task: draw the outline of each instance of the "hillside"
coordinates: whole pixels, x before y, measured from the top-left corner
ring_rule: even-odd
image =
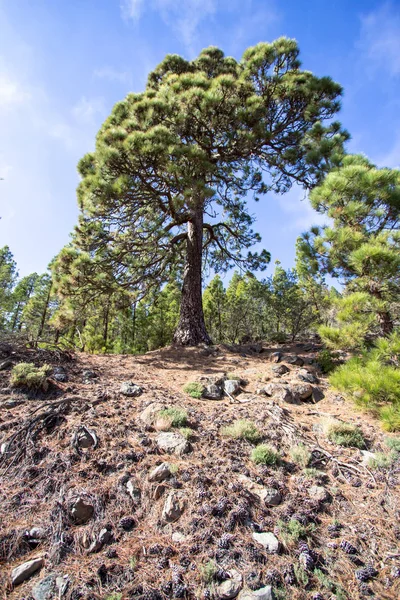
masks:
[[[340,599],[373,596],[382,600],[400,597],[399,454],[393,451],[386,465],[371,468],[363,451],[388,454],[387,437],[372,417],[354,411],[354,406],[330,389],[315,360],[319,345],[311,343],[263,348],[259,346],[195,348],[168,348],[143,355],[92,355],[2,348],[5,364],[0,372],[0,597],[8,600],[90,599],[235,598]],[[36,395],[9,387],[10,366],[20,361],[52,365],[49,390]],[[339,445],[326,437],[333,418],[359,427],[366,443],[359,448]],[[217,400],[190,397],[182,388],[189,382],[223,385],[228,375],[233,392]],[[262,443],[271,445],[277,451],[276,464],[258,464],[250,458],[256,443],[234,436],[243,434],[255,440],[256,425]],[[34,559],[31,576],[19,583],[15,568]],[[228,432],[222,430],[239,419],[252,422]],[[161,412],[170,406],[182,411]],[[186,427],[181,433],[175,422]]]

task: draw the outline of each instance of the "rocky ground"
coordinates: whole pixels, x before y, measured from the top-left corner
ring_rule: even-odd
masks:
[[[57,352],[20,351],[4,348],[0,379],[0,597],[12,600],[95,599],[109,600],[182,598],[297,599],[319,600],[372,597],[383,599],[400,598],[399,460],[375,469],[368,466],[368,453],[386,452],[385,435],[372,417],[354,411],[354,407],[329,389],[315,359],[319,347],[309,343],[285,347],[166,349],[141,356],[114,356],[68,355]],[[9,387],[11,365],[23,361],[52,364],[49,390],[36,395]],[[273,465],[256,464],[251,458],[254,443],[226,436],[223,429],[239,419],[250,421],[262,433],[262,442],[273,446],[281,460]],[[345,448],[327,440],[323,425],[330,416],[360,427],[366,441],[365,449]],[[187,413],[185,428],[173,427],[165,408],[176,407]],[[202,382],[209,398],[191,398],[182,388],[189,382]],[[307,468],[292,450],[300,444],[310,459]]]

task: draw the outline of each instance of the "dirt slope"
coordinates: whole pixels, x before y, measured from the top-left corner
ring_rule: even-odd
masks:
[[[373,596],[382,599],[400,597],[399,460],[387,469],[372,470],[363,466],[361,450],[329,443],[320,426],[329,415],[360,426],[371,452],[385,451],[384,434],[374,419],[357,412],[342,398],[329,389],[314,361],[316,348],[306,344],[285,348],[269,348],[260,353],[249,348],[166,349],[137,357],[76,355],[70,360],[56,353],[28,352],[11,355],[11,360],[62,365],[68,376],[68,382],[53,382],[49,391],[37,397],[9,388],[9,370],[0,371],[0,444],[4,444],[0,461],[0,599],[44,598],[45,585],[37,587],[48,575],[49,598],[61,598],[60,584],[56,587],[51,574],[64,577],[64,595],[66,599],[191,598],[252,598],[251,591],[271,586],[276,598],[328,599]],[[167,427],[161,419],[142,421],[143,410],[154,403],[186,409],[192,434],[188,453],[179,454],[160,449],[157,439]],[[262,432],[263,442],[275,446],[282,460],[278,466],[257,465],[250,459],[253,443],[222,436],[222,428],[238,419],[251,420]],[[293,353],[306,362],[303,368],[319,379],[313,399],[290,403],[255,392],[270,382],[298,384],[301,366],[286,361]],[[242,380],[242,394],[217,400],[193,399],[183,392],[183,385],[202,376],[218,379],[221,372]],[[44,565],[26,581],[13,587],[10,574],[16,566],[41,556]],[[302,442],[312,453],[311,472],[292,461],[289,449]],[[289,371],[280,377],[275,374],[271,353],[279,350]],[[168,477],[162,481],[149,482],[149,475],[160,463],[169,463]],[[279,545],[272,554],[260,543],[256,534],[270,532]],[[143,390],[138,397],[129,397],[120,393],[121,383],[131,381]],[[265,489],[272,489],[281,497],[278,505],[267,505],[264,500]],[[77,502],[90,508],[82,524],[74,512]],[[94,446],[82,448],[84,436]]]

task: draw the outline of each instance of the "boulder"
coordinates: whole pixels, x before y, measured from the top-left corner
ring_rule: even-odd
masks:
[[[228,393],[230,395],[235,395],[239,393],[240,389],[240,381],[238,380],[226,380],[224,383],[224,391]]]
[[[10,360],[5,360],[0,363],[0,371],[2,371],[10,368],[13,366],[13,362]]]
[[[85,523],[90,520],[93,515],[94,511],[94,505],[88,500],[82,497],[78,497],[77,499],[73,501],[70,512],[73,520],[77,524],[81,524]]]
[[[275,535],[271,532],[258,533],[254,532],[253,535],[253,539],[264,547],[267,552],[271,554],[279,552],[280,545],[278,540]]]
[[[139,416],[139,418],[144,424],[149,426],[153,426],[158,417],[158,413],[164,409],[165,409],[165,405],[160,403],[152,403],[143,410]]]
[[[287,366],[283,364],[280,364],[273,367],[272,368],[273,373],[278,376],[281,376],[289,372],[290,370]]]
[[[181,455],[185,454],[189,452],[191,448],[190,444],[182,434],[175,432],[162,432],[157,436],[156,443],[160,449],[167,453],[172,453],[177,455]]]
[[[135,384],[131,381],[126,381],[121,384],[120,389],[120,393],[125,396],[130,397],[135,397],[139,396],[143,393],[143,389],[139,386]]]
[[[131,479],[127,481],[126,486],[127,491],[131,498],[136,504],[140,503],[141,499],[141,491],[134,480]]]
[[[202,396],[203,398],[213,400],[220,400],[223,396],[223,392],[222,388],[215,384],[210,384],[205,386]]]
[[[169,464],[164,462],[155,468],[150,474],[148,478],[150,483],[151,482],[161,482],[168,478],[171,474]]]
[[[293,396],[298,400],[303,401],[308,399],[312,397],[313,387],[309,383],[303,382],[305,383],[300,383],[296,384],[296,383],[290,385],[289,389]]]
[[[304,365],[304,361],[302,358],[295,354],[293,354],[285,356],[285,361],[289,364],[298,366],[302,366]]]
[[[13,569],[11,575],[12,584],[15,586],[20,584],[29,578],[44,565],[44,558],[40,557],[26,562]]]
[[[237,570],[228,571],[229,578],[217,586],[216,587],[216,594],[218,599],[223,600],[227,600],[231,599],[236,598],[241,589],[242,585],[242,576]]]
[[[295,399],[288,386],[282,384],[270,383],[263,388],[266,395],[271,396],[275,399],[290,403],[294,403]]]
[[[31,595],[34,600],[52,600],[59,597],[59,593],[57,583],[57,573],[51,573],[35,585],[31,592]]]
[[[184,511],[186,506],[186,501],[184,496],[182,492],[172,491],[168,496],[165,502],[162,513],[162,520],[166,522],[171,523],[176,521],[180,518]]]
[[[316,500],[321,502],[325,502],[329,500],[331,496],[330,495],[327,489],[322,486],[313,485],[308,491],[310,497]]]
[[[282,503],[282,498],[281,494],[277,489],[273,488],[263,488],[263,491],[261,492],[261,496],[260,496],[266,505],[271,506],[277,506]]]
[[[319,381],[317,377],[306,369],[300,369],[297,374],[298,379],[305,381],[309,383],[319,383]]]
[[[204,386],[213,384],[219,386],[223,386],[225,379],[225,373],[221,372],[217,372],[219,373],[201,375],[197,380],[199,382]]]
[[[257,590],[243,590],[238,597],[238,600],[274,600],[275,598],[272,587],[268,585],[264,587]]]

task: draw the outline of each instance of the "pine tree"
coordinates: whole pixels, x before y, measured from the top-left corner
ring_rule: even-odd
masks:
[[[21,331],[23,325],[22,314],[26,305],[34,292],[36,282],[39,277],[37,273],[34,273],[24,277],[18,282],[13,291],[11,301],[12,299],[12,307],[10,313],[10,322],[9,326],[12,331]]]
[[[356,348],[360,346],[368,335],[389,335],[393,330],[400,289],[400,171],[386,168],[379,169],[362,155],[351,155],[344,158],[341,166],[335,168],[329,173],[324,182],[311,192],[310,200],[316,210],[325,214],[332,220],[332,224],[323,228],[313,228],[300,239],[298,246],[302,259],[312,274],[318,271],[337,277],[345,287],[345,294],[336,301],[338,327],[321,327],[320,332],[327,343],[334,347]]]
[[[13,255],[7,245],[0,249],[0,330],[5,329],[6,327],[9,316],[9,312],[12,307],[12,291],[17,278],[17,267]]]
[[[170,55],[149,75],[146,91],[130,95],[116,105],[98,133],[95,152],[84,157],[78,165],[82,180],[77,191],[81,213],[73,240],[75,254],[70,262],[61,260],[64,286],[71,279],[70,294],[91,288],[106,292],[108,288],[130,290],[136,300],[150,288],[158,290],[178,270],[182,275],[180,316],[174,339],[179,344],[190,345],[211,341],[205,327],[202,303],[202,273],[203,259],[219,273],[236,265],[244,269],[264,269],[270,254],[244,252],[261,238],[252,229],[253,219],[246,207],[246,196],[251,191],[257,198],[269,191],[286,192],[295,181],[308,189],[318,182],[348,137],[338,123],[322,124],[339,110],[340,86],[327,77],[318,78],[311,73],[300,69],[299,51],[295,40],[281,38],[272,43],[261,43],[247,50],[240,63],[213,46],[203,51],[191,63],[176,55]]]

